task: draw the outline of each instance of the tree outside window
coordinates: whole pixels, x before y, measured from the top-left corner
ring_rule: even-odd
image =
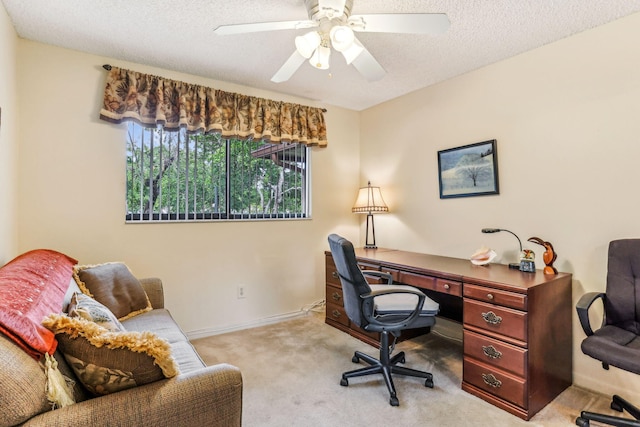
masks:
[[[159,128],[150,129],[131,122],[127,133],[126,194],[126,221],[131,222],[172,221],[202,221],[248,219],[292,219],[309,217],[308,168],[308,148],[301,144],[271,144],[260,141],[248,140],[226,139],[217,134],[190,135],[185,131],[169,132]]]

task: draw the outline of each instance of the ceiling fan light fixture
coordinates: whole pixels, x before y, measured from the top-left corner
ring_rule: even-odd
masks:
[[[316,31],[311,31],[302,36],[296,36],[295,41],[296,50],[305,58],[309,59],[316,50],[321,43],[321,38],[320,34]]]
[[[310,58],[309,62],[313,67],[318,69],[325,70],[329,68],[329,60],[331,51],[330,48],[323,46],[319,46]]]
[[[215,33],[219,35],[239,34],[281,30],[299,30],[309,29],[307,33],[295,37],[295,50],[271,79],[277,83],[287,81],[307,60],[314,68],[325,70],[329,68],[331,49],[342,52],[347,64],[352,66],[369,81],[381,80],[387,72],[366,47],[355,37],[354,32],[414,34],[439,34],[445,32],[451,23],[445,13],[383,13],[360,15],[352,15],[354,0],[296,0],[296,3],[304,3],[307,13],[308,19],[293,21],[277,21],[240,24],[222,25],[215,29]]]
[[[353,45],[355,38],[353,31],[348,26],[336,25],[331,28],[330,33],[330,37],[333,48],[338,51],[342,52],[348,49]]]

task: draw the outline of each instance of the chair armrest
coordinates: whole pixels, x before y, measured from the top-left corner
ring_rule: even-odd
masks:
[[[239,368],[225,364],[218,364],[180,375],[171,379],[163,380],[111,394],[94,398],[55,410],[43,413],[29,420],[24,426],[77,426],[110,425],[179,426],[240,426],[242,411],[242,378]]]
[[[584,331],[587,336],[593,335],[594,333],[591,327],[589,317],[588,311],[591,306],[597,299],[601,299],[604,305],[606,298],[606,294],[601,292],[590,292],[583,295],[576,304],[576,308],[580,323]],[[604,325],[605,320],[603,317],[603,321],[601,326]]]
[[[154,309],[164,308],[164,302],[163,285],[161,279],[157,278],[143,278],[139,280],[143,287]]]
[[[393,277],[390,273],[372,270],[361,270],[364,276],[367,277],[367,276],[379,278],[383,278],[387,280],[387,284],[390,285],[393,283]]]
[[[388,289],[382,289],[359,295],[365,300],[363,303],[363,313],[368,322],[374,325],[380,326],[391,329],[405,326],[416,318],[422,310],[426,297],[426,295],[418,289],[396,288],[392,287]],[[374,298],[382,295],[401,294],[399,293],[418,295],[418,301],[412,312],[405,318],[399,321],[393,322],[381,322],[378,318],[374,317]]]

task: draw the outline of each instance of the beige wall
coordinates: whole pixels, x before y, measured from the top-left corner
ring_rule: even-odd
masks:
[[[349,209],[359,184],[357,160],[359,153],[359,117],[357,113],[327,106],[329,148],[311,151],[312,167],[313,220],[291,221],[159,224],[124,224],[125,125],[117,126],[97,120],[106,74],[101,65],[112,60],[28,41],[19,40],[20,144],[19,185],[20,198],[19,249],[24,251],[38,247],[54,248],[77,258],[82,265],[117,260],[126,262],[137,276],[159,276],[165,281],[167,306],[187,332],[197,334],[244,325],[297,311],[303,306],[324,297],[324,251],[327,247],[326,237],[330,232],[339,231],[353,238],[358,238],[358,221]],[[118,66],[242,93],[309,104],[309,101],[134,64],[113,63]],[[247,299],[237,299],[236,286],[246,285]]]
[[[392,213],[376,217],[378,245],[466,258],[484,243],[502,254],[500,262],[516,261],[517,241],[507,233],[484,235],[479,230],[485,226],[512,229],[537,255],[538,267],[544,266],[541,257],[543,247],[525,242],[528,237],[535,236],[551,241],[558,253],[557,268],[574,274],[573,302],[586,291],[604,290],[608,241],[613,239],[640,236],[638,185],[640,181],[640,57],[640,13],[629,17],[413,93],[363,112],[361,119],[361,181],[371,180],[382,188]],[[439,200],[436,151],[495,138],[498,145],[500,195]],[[580,342],[584,336],[574,312],[574,383],[605,392],[634,392],[640,401],[640,383],[637,376],[614,368],[605,372],[599,363],[580,353]]]
[[[17,76],[15,59],[17,50],[18,38],[8,17],[3,7],[0,7],[0,105],[1,112],[0,121],[0,266],[14,257],[17,249],[16,214],[16,193],[17,171],[15,166],[17,161],[17,119],[16,80]]]

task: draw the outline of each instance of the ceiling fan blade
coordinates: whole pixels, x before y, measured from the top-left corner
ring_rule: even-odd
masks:
[[[225,35],[240,34],[258,32],[281,30],[302,29],[316,27],[319,23],[309,20],[305,20],[301,21],[280,21],[257,23],[222,25],[217,27],[214,31],[215,34],[220,35]]]
[[[350,63],[370,82],[379,80],[383,78],[386,72],[383,68],[373,56],[366,48],[363,48],[363,51]]]
[[[445,32],[450,27],[450,22],[446,14],[437,13],[439,14],[381,14],[359,15],[353,15],[348,19],[349,25],[354,31],[367,32],[411,33],[412,34],[437,34]]]
[[[296,50],[282,66],[274,75],[271,79],[272,82],[278,83],[286,81],[291,77],[304,62],[305,58]]]

